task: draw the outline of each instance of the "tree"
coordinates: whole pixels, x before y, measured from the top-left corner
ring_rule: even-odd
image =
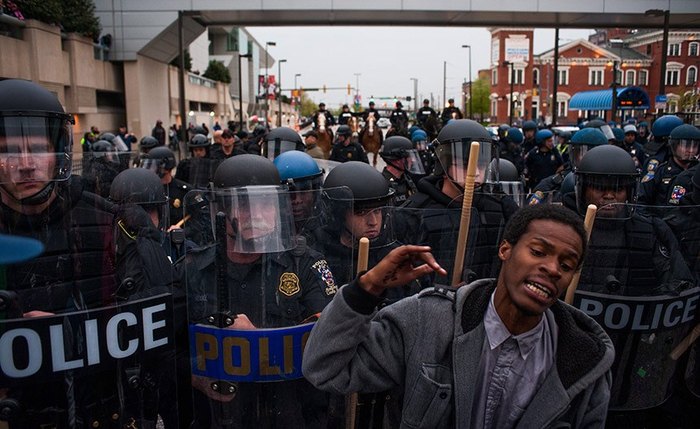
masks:
[[[306,92],[302,92],[301,97],[301,115],[306,117],[310,117],[317,110],[317,106],[315,102],[309,98]]]
[[[99,20],[95,15],[95,6],[93,0],[15,0],[15,3],[25,18],[30,19],[35,19],[50,24],[54,24],[60,26],[65,32],[74,32],[90,38],[96,41],[101,31],[101,26]]]
[[[203,77],[225,83],[231,83],[231,78],[230,73],[227,67],[222,62],[214,60],[210,60],[207,68],[203,75]]]
[[[686,87],[681,87],[679,91],[681,95],[678,100],[678,110],[681,112],[694,112],[698,110],[700,101],[700,94]]]
[[[102,30],[99,19],[95,15],[95,6],[92,0],[63,0],[63,17],[62,24],[66,32],[74,32],[90,38],[96,42]]]
[[[474,115],[480,115],[482,121],[485,114],[487,114],[490,110],[490,91],[491,87],[488,79],[480,78],[474,82],[471,90],[472,94],[472,103],[474,111]]]

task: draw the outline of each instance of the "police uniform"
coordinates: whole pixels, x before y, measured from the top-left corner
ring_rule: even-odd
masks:
[[[557,171],[557,169],[563,165],[563,160],[556,149],[552,149],[547,151],[543,151],[539,148],[533,148],[526,156],[525,161],[528,173],[528,185],[531,189],[535,188],[540,181],[547,177],[554,175]]]
[[[245,314],[256,327],[285,327],[297,325],[320,312],[330,301],[337,291],[338,287],[326,261],[318,252],[308,248],[296,255],[296,250],[262,255],[260,259],[250,264],[234,264],[229,261],[226,268],[226,281],[229,293],[229,304],[224,307],[233,314]],[[328,396],[312,388],[304,379],[274,383],[239,383],[233,400],[225,404],[229,411],[234,427],[254,427],[261,424],[265,427],[317,427],[325,427],[324,421],[327,417]],[[190,324],[202,321],[218,311],[216,275],[216,246],[208,246],[189,254],[187,275]],[[218,427],[210,420],[210,401],[199,391],[194,389],[194,409],[196,416],[197,427]],[[259,413],[252,411],[259,408]]]
[[[313,129],[316,130],[319,128],[318,117],[320,115],[324,115],[326,119],[325,126],[328,127],[334,125],[335,125],[335,119],[331,113],[327,110],[319,110],[314,113],[313,118]]]
[[[529,195],[526,202],[529,205],[537,204],[545,202],[545,195],[549,194],[553,194],[552,201],[561,201],[560,189],[565,177],[572,172],[567,168],[560,172],[548,177],[542,179],[532,191],[532,194]]]
[[[169,184],[165,185],[168,198],[168,202],[169,216],[168,220],[169,224],[168,226],[176,224],[184,217],[185,196],[192,188],[190,185],[180,180],[173,178]]]
[[[694,187],[692,181],[694,175],[700,164],[696,164],[680,173],[673,179],[668,187],[667,193],[665,197],[666,205],[674,206],[685,205],[691,205],[695,203],[689,198],[694,191]]]
[[[373,108],[369,108],[362,113],[362,117],[364,122],[367,123],[368,121],[369,116],[372,115],[375,117],[375,123],[380,119],[380,115],[378,111]]]
[[[454,119],[464,119],[460,109],[455,106],[449,106],[442,110],[441,117],[444,126],[449,122],[449,120],[453,119],[453,112],[454,114]]]
[[[344,111],[339,114],[338,120],[338,124],[341,125],[347,125],[350,119],[354,116],[352,112],[348,111],[346,112]]]
[[[642,145],[636,142],[631,145],[623,144],[622,146],[631,156],[635,163],[635,165],[640,171],[646,163],[647,157],[644,151]]]
[[[500,149],[499,157],[507,160],[514,164],[518,172],[518,174],[522,176],[525,166],[525,160],[522,155],[522,151],[521,147],[513,143],[507,141],[501,140],[499,143],[499,151]]]
[[[408,117],[405,111],[400,108],[395,108],[391,113],[390,120],[392,127],[400,129],[406,128],[408,124]]]
[[[662,206],[674,203],[669,200],[680,200],[682,197],[680,188],[676,189],[677,195],[672,197],[669,193],[674,191],[671,184],[675,177],[687,170],[677,164],[672,157],[667,162],[660,164],[654,169],[648,169],[641,181],[640,192],[638,200],[640,204],[644,204],[652,206]],[[654,165],[655,157],[649,160],[648,166]],[[693,165],[697,164],[696,160]]]
[[[329,160],[338,162],[357,161],[369,163],[366,153],[363,148],[359,143],[351,141],[346,147],[341,141],[334,144],[330,155]]]
[[[431,117],[437,118],[437,114],[433,108],[423,106],[425,107],[420,108],[417,113],[416,116],[418,123],[424,126],[426,121]]]
[[[396,231],[408,231],[404,242],[431,246],[438,263],[449,272],[454,265],[454,256],[461,215],[461,202],[450,198],[441,191],[443,177],[431,175],[420,180],[417,185],[418,192],[410,197],[405,208],[422,209],[413,213],[402,211],[396,214],[399,218],[403,215],[405,219],[398,219]],[[473,259],[465,264],[465,275],[469,281],[479,278],[489,278],[495,275],[496,271],[497,250],[503,227],[518,207],[514,200],[505,194],[485,194],[475,193],[472,204],[471,229],[477,233],[468,253]],[[438,276],[434,281],[445,284],[451,280]]]
[[[403,205],[412,194],[416,192],[416,188],[415,185],[406,172],[399,177],[394,176],[386,167],[382,170],[382,174],[387,180],[391,188],[394,189],[394,199],[395,205],[399,206]]]

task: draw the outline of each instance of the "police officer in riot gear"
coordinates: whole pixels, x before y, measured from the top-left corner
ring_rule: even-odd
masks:
[[[33,260],[7,267],[5,274],[9,291],[17,295],[17,320],[31,331],[36,326],[33,317],[42,316],[44,326],[57,324],[60,335],[42,335],[37,337],[42,349],[60,354],[50,370],[19,378],[3,370],[2,417],[11,428],[76,427],[101,427],[135,425],[142,427],[155,424],[156,405],[147,410],[144,374],[134,367],[133,353],[110,354],[98,337],[105,333],[88,319],[106,321],[105,314],[120,313],[116,305],[131,299],[130,286],[134,281],[119,276],[123,267],[132,264],[115,253],[113,205],[99,196],[83,191],[79,176],[71,178],[72,150],[72,116],[65,113],[56,96],[35,83],[18,80],[0,81],[0,232],[35,238],[45,244],[45,252]],[[138,363],[145,363],[149,355],[140,345]],[[139,315],[147,303],[128,303]],[[114,334],[118,336],[132,335],[115,326]],[[29,355],[20,351],[23,361],[37,351],[28,350]],[[162,326],[167,329],[173,325],[169,318]],[[136,321],[132,329],[141,329],[142,322]],[[14,352],[11,345],[6,351],[12,356]],[[166,366],[170,361],[163,359],[160,364]]]
[[[175,179],[191,184],[194,188],[206,188],[211,180],[217,163],[209,157],[210,149],[211,144],[206,136],[197,133],[187,144],[191,157],[183,159],[178,163],[176,171]]]
[[[671,182],[680,174],[698,163],[697,159],[700,148],[700,131],[692,125],[684,124],[673,129],[669,135],[668,144],[671,151],[671,157],[665,162],[661,164],[651,175],[648,171],[642,179],[639,199],[639,203],[653,206],[676,205],[686,190],[679,185],[671,186]]]
[[[194,249],[187,257],[187,276],[188,312],[190,327],[207,325],[226,333],[227,328],[240,329],[276,328],[300,325],[321,311],[334,295],[338,287],[324,258],[317,252],[294,240],[292,218],[288,191],[280,185],[281,179],[273,163],[262,156],[241,155],[226,160],[218,167],[214,177],[215,190],[210,196],[217,244]],[[304,379],[286,380],[280,377],[277,383],[241,382],[233,383],[195,374],[192,378],[196,428],[238,427],[324,427],[327,416],[327,396],[315,390]],[[246,366],[255,355],[240,357]],[[199,354],[191,359],[207,359]]]
[[[519,174],[522,175],[524,171],[525,165],[521,146],[524,140],[524,137],[521,131],[515,127],[510,127],[505,131],[503,139],[499,140],[499,157],[502,159],[506,159],[513,163],[517,169]]]
[[[99,140],[91,145],[90,152],[84,154],[82,162],[82,171],[81,178],[85,191],[94,193],[104,197],[108,196],[111,183],[119,172],[123,170],[118,154],[114,146],[110,142],[103,140]]]
[[[418,218],[409,213],[407,219],[400,219],[401,225],[396,231],[408,231],[405,242],[430,245],[440,265],[449,272],[454,265],[454,256],[467,166],[469,159],[469,149],[472,142],[478,142],[480,151],[478,162],[475,192],[472,204],[472,226],[476,228],[475,234],[470,234],[475,244],[474,250],[469,252],[474,259],[465,262],[464,278],[487,278],[494,273],[492,263],[496,254],[501,229],[509,218],[517,209],[517,205],[512,198],[500,192],[489,192],[480,188],[482,184],[498,178],[497,163],[491,162],[498,157],[496,144],[484,127],[473,120],[454,120],[442,128],[437,139],[435,150],[437,160],[433,174],[424,178],[417,183],[418,192],[410,197],[406,207],[415,210]],[[446,278],[437,281],[446,283]]]
[[[416,118],[418,123],[422,128],[426,128],[426,122],[430,119],[437,119],[437,114],[434,109],[430,105],[430,101],[427,99],[423,99],[423,107],[420,108],[416,114]]]
[[[460,109],[454,105],[455,100],[451,98],[448,101],[448,106],[444,108],[441,114],[441,119],[444,127],[451,119],[462,119],[463,117],[462,113]]]
[[[527,154],[531,150],[536,146],[535,135],[537,131],[537,125],[533,120],[528,120],[523,122],[522,126],[522,130],[524,138],[522,145],[523,155]]]
[[[616,144],[626,150],[632,157],[635,162],[635,164],[640,171],[646,161],[646,155],[641,144],[637,142],[638,131],[636,126],[632,124],[627,124],[623,129],[624,136],[622,142]]]
[[[426,131],[418,129],[414,131],[411,135],[411,140],[418,153],[423,164],[424,171],[428,174],[432,172],[434,165],[434,157],[433,153],[429,148],[428,136]]]
[[[678,117],[674,115],[664,115],[654,121],[652,127],[652,140],[643,145],[644,152],[648,155],[645,165],[642,170],[643,174],[642,181],[647,181],[652,180],[660,164],[664,163],[671,157],[670,148],[668,144],[668,140],[671,133],[675,128],[683,124],[683,121]]]
[[[424,175],[424,171],[423,166],[417,151],[409,139],[401,136],[391,136],[385,140],[379,154],[387,164],[381,173],[389,183],[394,192],[394,200],[396,205],[401,205],[405,203],[408,197],[418,191],[417,190],[411,174]]]
[[[318,193],[309,191],[320,191],[323,181],[323,171],[309,154],[296,150],[292,150],[283,153],[274,159],[274,164],[278,171],[281,179],[281,184],[287,186],[289,190],[296,231],[297,235],[302,235],[307,239],[307,243],[311,243],[313,236],[313,231],[320,226]]]
[[[566,177],[574,171],[587,151],[598,146],[607,145],[608,141],[604,134],[598,128],[585,128],[576,132],[569,143],[570,160],[561,171],[540,181],[538,185],[533,189],[532,193],[528,198],[528,204],[535,204],[553,201],[560,201],[566,192],[559,192]]]
[[[592,149],[584,156],[576,171],[576,210],[583,216],[589,203],[597,206],[587,254],[582,267],[578,290],[618,296],[653,297],[657,295],[676,295],[694,284],[694,278],[685,263],[677,242],[668,226],[660,219],[638,215],[634,206],[639,173],[627,151],[613,145],[603,145]],[[641,427],[646,424],[656,427],[662,422],[653,420],[659,411],[652,408],[660,404],[654,402],[659,394],[664,395],[671,381],[670,375],[656,387],[653,382],[663,376],[671,345],[681,338],[671,331],[667,334],[659,332],[654,335],[611,331],[607,323],[603,326],[610,334],[617,351],[613,368],[613,382],[608,423],[618,427]],[[630,377],[630,373],[654,366],[658,370],[649,380],[646,388],[658,388],[658,392],[637,391],[644,386],[644,378]],[[650,410],[633,411],[646,408]]]
[[[562,171],[564,166],[561,156],[554,146],[553,140],[554,136],[551,130],[541,130],[536,133],[536,139],[537,147],[528,152],[525,157],[527,184],[529,189],[533,189],[544,179]]]
[[[352,140],[352,132],[349,126],[345,125],[340,125],[336,131],[337,136],[330,155],[329,160],[338,162],[357,161],[369,163],[367,155],[361,144]]]
[[[293,150],[305,152],[305,145],[299,133],[288,127],[277,127],[269,132],[266,136],[262,144],[262,155],[273,161],[280,154]]]
[[[173,152],[167,147],[156,147],[148,153],[146,158],[142,160],[141,168],[149,169],[159,176],[165,189],[165,193],[168,198],[168,211],[166,219],[167,229],[171,226],[179,223],[184,217],[184,206],[185,196],[192,188],[189,184],[173,177],[172,172],[175,166],[175,157]]]
[[[347,125],[351,117],[352,118],[353,117],[353,113],[349,111],[349,107],[346,103],[342,107],[338,117],[338,125]]]

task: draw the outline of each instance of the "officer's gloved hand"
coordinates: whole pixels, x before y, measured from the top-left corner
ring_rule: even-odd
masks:
[[[116,215],[116,219],[119,225],[127,231],[131,235],[137,235],[140,230],[144,228],[153,228],[154,226],[150,216],[142,207],[136,204],[124,204],[119,207]]]

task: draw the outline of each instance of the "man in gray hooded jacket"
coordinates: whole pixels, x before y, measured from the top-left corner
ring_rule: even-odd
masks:
[[[603,427],[610,393],[610,369],[614,355],[612,343],[601,327],[582,312],[558,300],[583,262],[586,245],[586,235],[581,221],[571,212],[559,206],[539,205],[522,209],[511,218],[498,252],[502,265],[498,278],[481,280],[458,289],[436,287],[377,311],[376,306],[387,288],[402,284],[433,271],[446,275],[425,246],[403,246],[394,250],[372,269],[345,286],[325,310],[310,337],[304,354],[303,369],[306,378],[318,388],[342,394],[353,392],[376,392],[398,387],[404,390],[401,428],[488,428]],[[420,259],[426,263],[418,266],[413,262]]]

